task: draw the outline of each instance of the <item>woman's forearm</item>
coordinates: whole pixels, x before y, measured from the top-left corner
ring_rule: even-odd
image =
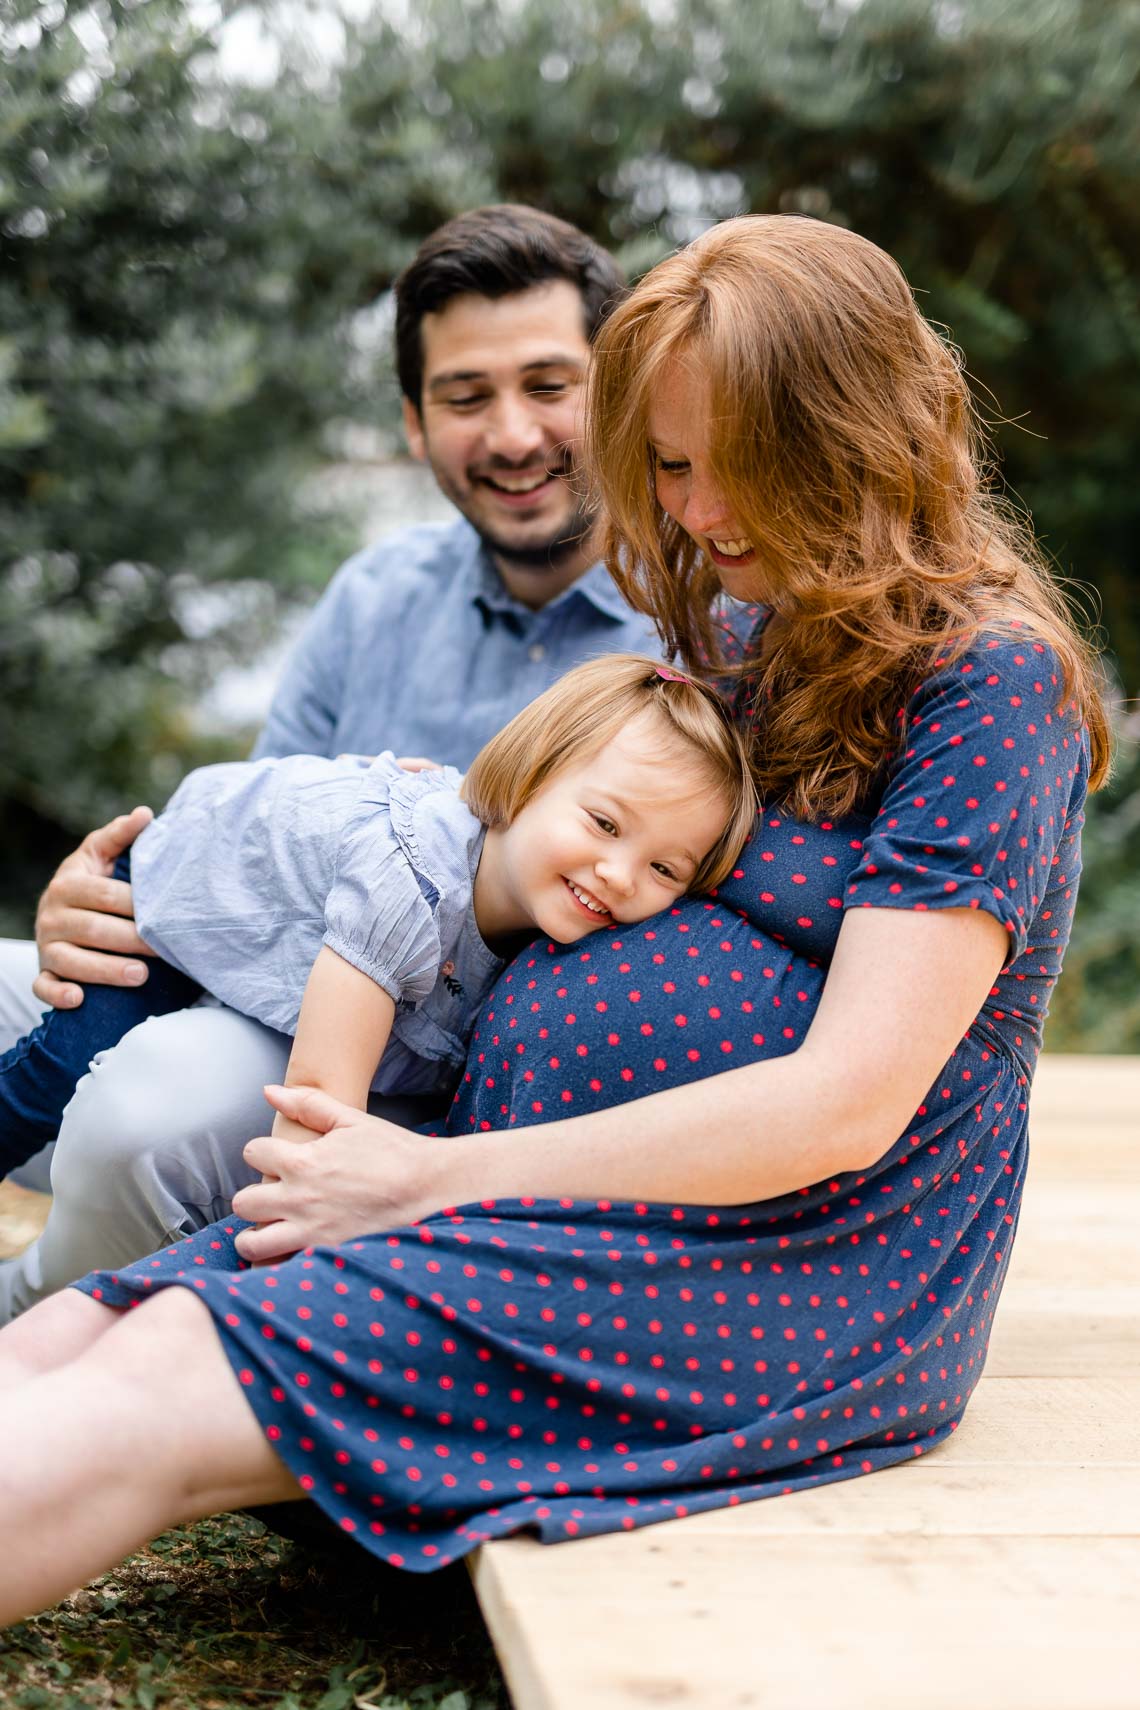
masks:
[[[821,1073],[811,1054],[801,1051],[579,1118],[478,1136],[454,1148],[453,1203],[511,1197],[613,1199],[719,1205],[745,1204],[777,1196],[861,1166],[875,1147],[867,1125],[829,1073]]]
[[[523,1198],[642,1200],[724,1205],[770,1198],[858,1165],[833,1138],[841,1125],[838,1101],[830,1096],[811,1100],[817,1115],[809,1126],[792,1116],[819,1077],[800,1052],[587,1117],[461,1139],[423,1139],[309,1089],[268,1088],[273,1108],[310,1133],[310,1143],[299,1147],[261,1136],[245,1146],[245,1161],[267,1179],[236,1194],[234,1211],[262,1228],[242,1232],[238,1250],[251,1261],[271,1260],[304,1246],[354,1239],[413,1223],[452,1205]]]
[[[803,1044],[791,1053],[577,1119],[477,1136],[455,1166],[467,1199],[520,1196],[633,1199],[716,1205],[750,1204],[875,1164],[902,1133],[976,1015],[1001,965],[1006,946],[1004,929],[991,916],[963,908],[937,912],[856,910],[846,919],[814,1019]]]
[[[281,1179],[245,1189],[234,1200],[240,1215],[276,1226],[242,1236],[244,1256],[266,1259],[314,1242],[342,1240],[415,1222],[448,1205],[523,1198],[646,1201],[718,1206],[756,1203],[873,1166],[901,1135],[948,1062],[994,981],[1007,943],[998,921],[979,911],[952,909],[938,913],[865,909],[848,916],[807,1038],[795,1052],[574,1119],[447,1140],[416,1138],[316,1093],[269,1089],[273,1107],[321,1136],[304,1148],[258,1138],[245,1148],[247,1163]]]

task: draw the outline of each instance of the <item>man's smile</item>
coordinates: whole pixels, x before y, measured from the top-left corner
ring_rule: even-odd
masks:
[[[544,464],[520,469],[483,469],[470,471],[468,478],[471,484],[491,491],[499,501],[505,502],[510,508],[524,507],[538,498],[548,496],[569,472],[568,465],[550,468]]]
[[[550,478],[548,472],[544,469],[540,471],[508,475],[504,472],[493,476],[489,475],[482,478],[486,483],[499,490],[510,494],[529,493],[546,483]]]

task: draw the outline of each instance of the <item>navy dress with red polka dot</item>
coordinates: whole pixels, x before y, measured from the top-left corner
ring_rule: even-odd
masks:
[[[418,1572],[437,1568],[486,1540],[527,1528],[546,1541],[621,1529],[858,1475],[927,1452],[955,1430],[979,1376],[1013,1241],[1028,1153],[1028,1097],[1046,1011],[1067,942],[1079,875],[1088,739],[1061,697],[1055,657],[1023,631],[986,637],[961,658],[936,661],[900,711],[901,740],[864,814],[811,825],[766,808],[733,874],[715,897],[685,900],[654,920],[567,946],[537,941],[506,967],[484,1006],[447,1127],[456,1136],[582,1114],[796,1050],[812,1020],[846,911],[856,908],[983,908],[1007,930],[1008,958],[978,1014],[892,1149],[873,1167],[746,1207],[524,1199],[458,1207],[415,1226],[304,1253],[276,1267],[249,1269],[236,1258],[234,1218],[116,1273],[95,1273],[78,1286],[113,1305],[133,1306],[163,1286],[192,1287],[206,1303],[256,1417],[302,1487],[339,1526],[382,1559]],[[868,1048],[891,1049],[868,1015]]]

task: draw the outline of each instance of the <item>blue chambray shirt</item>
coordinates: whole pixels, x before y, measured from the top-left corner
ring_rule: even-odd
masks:
[[[604,652],[633,651],[661,657],[662,645],[650,619],[630,610],[601,563],[541,609],[533,611],[511,597],[475,531],[461,518],[451,523],[420,525],[397,531],[355,555],[340,569],[318,603],[287,666],[253,757],[391,750],[400,755],[421,755],[463,768],[509,719],[574,665]]]
[[[132,849],[131,872],[139,931],[150,946],[226,1005],[288,1036],[294,1035],[307,978],[323,942],[376,982],[397,1004],[391,1034],[372,1085],[379,1093],[437,1093],[451,1088],[461,1070],[479,1007],[503,965],[478,934],[472,891],[486,830],[458,795],[460,775],[452,769],[408,775],[384,752],[373,761],[305,755],[204,767],[188,775],[165,810],[139,837]]]

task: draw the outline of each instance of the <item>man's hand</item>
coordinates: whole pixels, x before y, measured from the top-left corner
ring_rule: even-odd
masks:
[[[40,1000],[56,1008],[75,1008],[83,1002],[83,989],[72,981],[121,986],[139,986],[149,975],[145,962],[128,959],[152,954],[135,931],[130,885],[110,877],[116,858],[131,845],[153,817],[151,808],[138,807],[88,834],[79,848],[62,862],[40,900],[36,923],[36,939],[41,971],[32,988]]]
[[[314,1089],[267,1087],[266,1098],[282,1114],[308,1131],[305,1142],[265,1135],[251,1140],[244,1149],[245,1162],[264,1173],[264,1181],[242,1188],[233,1200],[235,1213],[260,1227],[242,1232],[236,1244],[243,1259],[256,1263],[273,1262],[309,1246],[334,1244],[414,1222],[450,1204],[455,1194],[446,1186],[458,1150],[452,1142],[427,1139],[346,1105]]]

